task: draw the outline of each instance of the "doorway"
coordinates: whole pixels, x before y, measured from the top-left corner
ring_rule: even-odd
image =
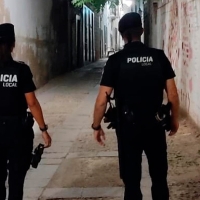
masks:
[[[81,35],[81,27],[80,16],[77,15],[76,18],[76,48],[77,62],[77,66],[78,68],[81,67],[82,63],[81,62],[81,39],[80,41]]]

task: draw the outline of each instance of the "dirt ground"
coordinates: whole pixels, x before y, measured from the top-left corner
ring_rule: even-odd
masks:
[[[168,177],[170,190],[171,200],[200,200],[200,133],[189,120],[182,118],[180,122],[180,128],[177,134],[172,137],[168,137],[168,151],[169,169],[169,173]]]
[[[168,177],[170,192],[170,200],[200,200],[200,137],[200,133],[189,120],[182,118],[180,121],[180,127],[178,132],[175,136],[171,137],[167,137],[168,143],[168,150],[169,170]],[[48,186],[52,187],[60,185],[58,181],[65,182],[65,187],[70,187],[74,186],[85,187],[119,186],[122,186],[122,184],[118,177],[118,166],[116,158],[80,158],[76,159],[71,159],[71,161],[68,160],[68,168],[61,169],[67,173],[67,171],[73,174],[74,178],[74,182],[62,181],[59,177],[56,182],[54,179],[54,184]],[[85,134],[85,135],[78,138],[81,142],[72,148],[71,151],[74,152],[81,151],[79,150],[83,149],[88,152],[95,151],[95,144],[90,143],[89,134]],[[109,134],[107,139],[113,139],[113,143],[103,150],[105,151],[112,150],[116,150],[116,141],[113,134]],[[101,179],[97,174],[99,173],[92,171],[97,168],[103,174],[110,174],[106,179]],[[84,176],[84,173],[72,173],[72,171],[81,172],[79,169],[90,169],[89,177]],[[92,199],[84,199],[86,200],[109,200],[104,198],[94,198]],[[118,200],[117,198],[113,199],[108,198],[111,200]],[[70,168],[74,168],[74,170],[69,170]],[[94,173],[97,175],[93,177]],[[69,200],[75,200],[74,198]],[[65,164],[62,165],[66,166]]]

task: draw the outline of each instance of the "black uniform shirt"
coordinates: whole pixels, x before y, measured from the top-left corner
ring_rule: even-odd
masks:
[[[141,111],[141,108],[144,108],[144,112],[148,112],[148,106],[145,105],[150,105],[149,108],[152,107],[152,113],[162,104],[163,98],[163,91],[165,84],[166,80],[170,79],[175,77],[175,74],[170,63],[163,50],[149,48],[141,42],[131,42],[133,43],[126,44],[123,50],[109,57],[104,69],[100,85],[114,88],[115,93],[119,93],[117,95],[118,100],[125,101],[131,101],[136,110]]]
[[[33,77],[29,67],[25,64],[21,62],[17,62],[10,58],[10,60],[5,63],[0,63],[0,96],[1,94],[0,101],[0,116],[12,116],[23,115],[25,114],[28,107],[26,101],[25,97],[25,93],[33,92],[36,88],[34,83],[33,82],[32,77]]]

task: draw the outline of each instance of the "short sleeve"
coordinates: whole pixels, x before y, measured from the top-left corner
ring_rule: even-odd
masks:
[[[36,87],[33,81],[33,76],[29,67],[30,66],[24,65],[23,69],[22,67],[21,76],[21,86],[24,93],[27,93],[32,92],[36,90]]]
[[[101,86],[114,87],[115,85],[116,74],[115,65],[112,61],[111,58],[109,58],[103,70],[102,77],[100,83]]]
[[[165,80],[171,79],[175,77],[176,76],[174,71],[169,60],[165,54],[163,50],[162,53],[162,61],[161,59],[162,63],[162,64],[164,68],[164,74]]]

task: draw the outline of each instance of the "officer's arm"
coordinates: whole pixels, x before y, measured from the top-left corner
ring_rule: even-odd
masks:
[[[41,126],[41,128],[45,127],[45,124],[42,111],[41,107],[36,97],[34,92],[28,92],[30,93],[25,93],[25,97],[29,108],[33,116],[37,122],[40,128]]]
[[[166,84],[165,89],[167,94],[168,100],[171,103],[172,107],[171,106],[172,118],[174,120],[178,120],[179,114],[179,99],[176,85],[173,77],[172,79],[170,79],[166,80]]]
[[[107,105],[107,101],[106,92],[109,96],[112,92],[113,88],[111,87],[104,86],[100,86],[99,92],[96,100],[94,112],[94,116],[93,116],[94,118],[93,123],[94,127],[98,127],[100,124],[103,118],[104,114],[106,110]]]
[[[100,83],[100,87],[98,95],[96,100],[93,117],[94,117],[93,121],[93,125],[94,127],[98,127],[100,124],[104,116],[105,110],[106,112],[107,103],[107,99],[106,92],[109,96],[112,92],[113,88],[115,84],[115,71],[116,71],[115,67],[116,65],[114,61],[116,59],[110,58],[113,56],[111,56],[106,63],[106,64],[103,71],[102,76]]]

